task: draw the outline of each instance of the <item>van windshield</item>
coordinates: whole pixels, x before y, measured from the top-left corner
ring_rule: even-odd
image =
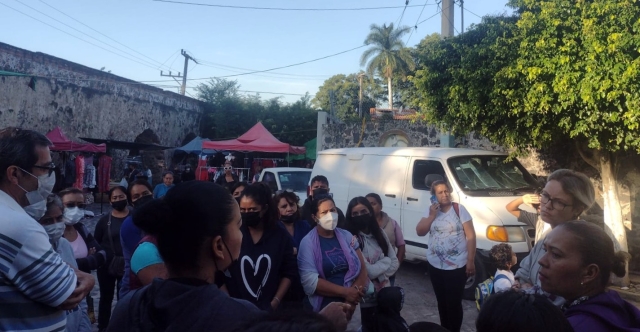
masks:
[[[507,156],[463,156],[448,159],[448,164],[455,178],[463,191],[490,191],[494,190],[509,191],[521,190],[524,191],[532,191],[537,189],[538,184],[534,179],[517,160],[507,161]]]
[[[307,187],[311,177],[311,170],[307,171],[297,171],[283,172],[279,172],[278,175],[282,190],[291,190],[295,192],[303,192],[307,190]]]

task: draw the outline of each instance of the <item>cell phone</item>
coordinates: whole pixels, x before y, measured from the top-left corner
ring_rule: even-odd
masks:
[[[437,199],[435,195],[432,195],[430,199],[432,205],[438,203]]]

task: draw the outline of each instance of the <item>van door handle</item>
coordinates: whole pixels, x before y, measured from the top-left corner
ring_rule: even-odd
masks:
[[[394,194],[385,194],[386,197],[395,198],[396,198],[396,195]]]
[[[407,197],[407,200],[410,201],[418,201],[418,199],[417,198]]]

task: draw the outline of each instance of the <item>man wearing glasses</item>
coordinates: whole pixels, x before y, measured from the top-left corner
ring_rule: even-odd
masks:
[[[52,249],[48,236],[43,227],[36,222],[46,213],[46,199],[55,184],[54,166],[51,160],[49,147],[51,143],[45,136],[34,131],[15,128],[0,129],[0,295],[0,331],[44,331],[63,330],[66,324],[65,310],[74,309],[91,290],[96,282],[91,275],[75,270],[61,260],[60,256]]]

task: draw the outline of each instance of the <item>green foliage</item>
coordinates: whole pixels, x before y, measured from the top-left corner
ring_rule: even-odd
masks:
[[[640,132],[638,128],[640,113],[640,6],[636,0],[549,0],[511,0],[510,5],[516,8],[518,15],[513,17],[485,17],[482,22],[460,36],[440,41],[421,42],[414,53],[419,67],[410,79],[415,85],[411,102],[419,106],[428,121],[440,123],[462,131],[475,131],[497,142],[520,148],[543,147],[568,137],[587,143],[589,148],[601,151],[640,150]]]
[[[239,86],[236,81],[221,79],[216,79],[205,84],[201,84],[197,87],[198,97],[205,102],[207,106],[201,122],[201,136],[213,139],[231,139],[242,135],[259,121],[277,138],[283,142],[299,146],[316,137],[317,121],[317,113],[310,105],[310,98],[308,94],[292,104],[283,104],[278,97],[263,101],[259,95],[242,96],[238,94]]]
[[[351,74],[347,75],[339,74],[331,77],[325,81],[311,101],[312,106],[327,112],[331,111],[330,95],[330,91],[334,91],[336,115],[343,121],[354,121],[358,119],[356,111],[359,105],[359,89],[358,74]],[[383,91],[379,80],[363,78],[363,109],[365,114],[368,114],[370,108],[376,107],[376,101],[383,97]]]
[[[587,142],[590,148],[604,151],[633,150],[640,151],[640,132],[637,127],[640,114],[640,35],[640,6],[636,0],[586,0],[572,1],[566,0],[545,1],[523,0],[510,2],[521,12],[518,24],[520,40],[518,61],[498,75],[509,81],[522,82],[518,87],[503,86],[499,93],[507,97],[508,106],[516,114],[538,122],[531,125],[534,141],[543,143],[551,140],[550,129],[555,127],[561,132]]]

